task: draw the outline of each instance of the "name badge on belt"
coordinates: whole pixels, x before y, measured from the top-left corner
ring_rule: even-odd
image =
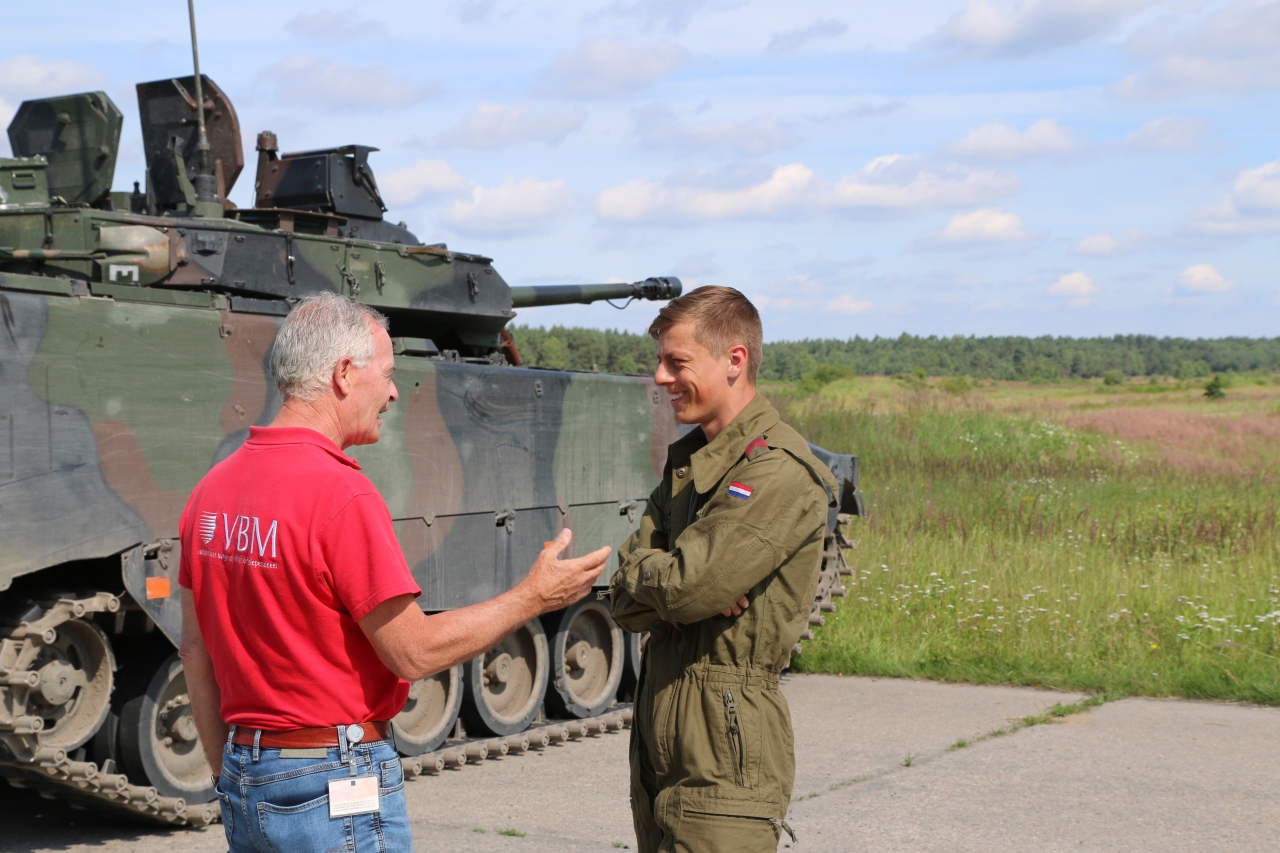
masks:
[[[333,818],[380,812],[378,776],[363,776],[336,780],[328,782],[329,804],[329,816]]]

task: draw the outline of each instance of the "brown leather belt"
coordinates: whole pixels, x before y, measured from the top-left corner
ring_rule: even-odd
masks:
[[[262,748],[295,749],[318,748],[335,748],[340,745],[336,726],[303,728],[285,731],[274,731],[262,730],[257,744]],[[391,738],[391,725],[389,721],[359,723],[363,730],[363,736],[358,743],[367,743]],[[257,729],[237,727],[233,740],[236,745],[253,745]]]

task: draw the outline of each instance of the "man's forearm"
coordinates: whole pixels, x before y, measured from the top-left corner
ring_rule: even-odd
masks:
[[[490,649],[525,622],[547,612],[558,610],[584,597],[599,576],[611,549],[603,547],[581,557],[562,559],[558,556],[571,545],[572,533],[566,527],[538,556],[525,579],[516,587],[488,601],[455,610],[425,616],[409,594],[385,600],[358,621],[386,667],[405,680],[416,681],[470,659]]]
[[[222,749],[230,729],[220,717],[220,691],[215,678],[211,659],[200,633],[191,591],[184,588],[182,592],[183,618],[183,636],[179,652],[190,699],[193,718],[201,744],[214,775],[220,775]]]
[[[490,600],[455,610],[425,615],[410,596],[401,596],[385,602],[361,620],[361,625],[385,664],[402,679],[414,681],[429,677],[487,651],[522,624],[542,613],[538,596],[523,584]]]
[[[519,586],[487,601],[455,610],[436,613],[426,617],[424,641],[420,647],[419,678],[427,677],[469,660],[490,649],[524,623],[540,614],[541,610],[535,598],[529,591]]]

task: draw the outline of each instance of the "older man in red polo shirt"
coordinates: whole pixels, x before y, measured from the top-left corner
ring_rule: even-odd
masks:
[[[302,300],[283,323],[273,348],[271,367],[284,402],[269,427],[253,427],[244,445],[210,471],[190,497],[181,522],[183,633],[181,651],[198,731],[211,766],[220,769],[215,781],[230,850],[237,851],[410,850],[412,846],[399,761],[387,722],[403,707],[411,683],[481,654],[527,620],[582,598],[602,571],[608,547],[578,559],[558,560],[572,537],[567,529],[538,557],[525,580],[507,593],[472,607],[426,616],[413,601],[420,593],[396,540],[388,508],[346,448],[378,441],[382,415],[397,398],[393,353],[385,316],[344,297],[326,293]]]

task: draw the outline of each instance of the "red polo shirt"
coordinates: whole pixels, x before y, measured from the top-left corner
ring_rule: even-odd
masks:
[[[274,730],[389,719],[403,708],[409,687],[382,663],[357,622],[379,604],[397,595],[420,595],[396,539],[387,505],[357,464],[328,439],[311,429],[251,427],[249,441],[205,475],[190,497],[180,523],[182,548],[179,583],[193,591],[199,623],[221,693],[221,717],[228,724]]]

